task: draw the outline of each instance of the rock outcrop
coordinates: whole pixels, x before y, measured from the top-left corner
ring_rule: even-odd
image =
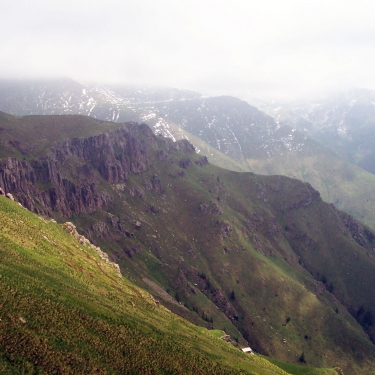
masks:
[[[88,247],[96,251],[96,252],[103,261],[107,264],[113,267],[117,271],[117,275],[120,279],[122,276],[119,265],[109,260],[108,254],[102,251],[100,247],[96,246],[90,242],[87,238],[82,235],[79,234],[74,224],[70,222],[65,222],[62,226],[64,230],[72,235],[80,244]]]
[[[358,244],[362,246],[366,245],[367,241],[374,241],[374,234],[354,219],[349,215],[336,209],[332,204],[331,206],[332,210],[334,211],[336,215],[341,221],[344,226],[350,231],[351,235]]]
[[[157,144],[156,138],[149,127],[145,124],[127,123],[120,127],[100,135],[57,142],[51,148],[47,155],[29,161],[10,157],[0,162],[0,186],[5,194],[12,192],[23,205],[30,210],[51,217],[54,210],[66,218],[83,213],[92,213],[99,209],[107,209],[114,199],[107,191],[101,189],[95,173],[99,173],[104,180],[112,184],[119,184],[127,180],[129,174],[135,174],[145,171],[153,160],[150,156],[151,151]],[[174,143],[167,141],[169,150],[178,149],[193,153],[194,149],[187,141]],[[161,193],[163,188],[156,174],[148,184],[151,190]],[[164,158],[168,159],[168,151],[164,151]]]

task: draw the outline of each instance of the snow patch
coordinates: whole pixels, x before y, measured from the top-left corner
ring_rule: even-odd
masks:
[[[150,120],[156,117],[156,113],[152,112],[143,114],[140,116],[141,120],[145,122]]]

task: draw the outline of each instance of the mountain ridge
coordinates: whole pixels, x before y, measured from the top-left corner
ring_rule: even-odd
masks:
[[[375,237],[370,230],[322,201],[318,192],[308,184],[282,176],[265,176],[227,171],[211,165],[206,158],[194,152],[193,146],[186,141],[174,142],[154,134],[146,125],[106,123],[80,116],[52,116],[53,121],[61,121],[61,126],[45,117],[27,116],[22,118],[11,117],[13,129],[27,127],[28,120],[37,134],[38,127],[50,126],[62,132],[40,146],[40,151],[1,159],[0,185],[15,196],[24,205],[41,214],[54,216],[60,222],[67,216],[87,238],[107,252],[110,259],[118,263],[124,276],[151,292],[171,310],[200,325],[225,330],[242,344],[248,342],[256,351],[298,364],[303,351],[307,364],[319,367],[338,365],[348,374],[371,372],[374,356],[372,310],[374,304],[369,294],[373,287],[374,263],[373,249]],[[145,282],[145,277],[163,288],[177,303],[170,304]],[[87,136],[65,140],[65,129],[81,128]],[[31,139],[18,139],[21,144]]]
[[[327,94],[323,98],[309,101],[302,100],[290,103],[260,103],[259,107],[275,118],[298,129],[327,147],[346,160],[356,164],[367,171],[373,174],[375,170],[373,163],[374,158],[373,139],[373,133],[375,113],[375,94],[373,90],[357,88],[331,94]]]
[[[147,122],[156,134],[161,134],[175,140],[185,138],[195,145],[197,152],[207,155],[209,161],[224,168],[240,171],[250,171],[260,174],[281,174],[308,182],[320,191],[324,200],[337,206],[371,227],[375,229],[375,216],[370,208],[375,199],[375,179],[373,175],[339,157],[304,133],[282,123],[278,123],[255,108],[238,99],[225,97],[210,98],[204,97],[197,93],[173,89],[144,88],[117,86],[85,85],[67,79],[58,81],[44,81],[24,82],[0,81],[0,109],[7,109],[18,115],[35,113],[44,114],[81,113],[105,120]]]

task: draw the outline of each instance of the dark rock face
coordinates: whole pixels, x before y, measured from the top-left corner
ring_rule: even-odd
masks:
[[[107,240],[111,239],[110,234],[110,232],[108,227],[105,222],[100,221],[96,221],[87,232],[88,236],[92,238],[92,234],[97,237],[102,239]]]
[[[195,152],[195,148],[194,147],[190,142],[185,139],[183,139],[176,142],[176,148],[182,151],[183,152],[191,153]]]
[[[164,160],[172,164],[174,163],[172,157],[166,151],[162,149],[163,150],[158,150],[157,155],[157,157],[158,161],[162,161]]]
[[[151,130],[145,125],[139,125],[131,123],[118,129],[100,135],[82,139],[72,139],[57,145],[55,153],[57,159],[60,163],[64,163],[71,155],[90,163],[102,176],[107,182],[114,183],[124,181],[130,173],[139,173],[147,169],[149,162],[149,148],[152,144],[156,145],[156,140]],[[146,140],[142,139],[141,135],[145,136]]]
[[[123,250],[124,253],[130,258],[132,258],[134,255],[139,254],[142,252],[142,248],[140,244],[134,244],[133,246],[129,247],[125,247]]]
[[[143,185],[146,190],[149,191],[153,191],[158,194],[161,194],[164,190],[164,189],[161,182],[159,178],[156,174],[154,174],[151,179],[150,182],[146,181],[145,181]]]
[[[191,160],[188,158],[184,158],[179,161],[179,165],[180,167],[185,169],[192,165]]]
[[[180,178],[178,177],[182,178],[185,177],[185,172],[182,168],[181,170],[174,174],[171,174],[170,172],[169,176],[173,178]]]
[[[48,214],[49,210],[47,208],[43,210],[45,200],[50,200],[49,195],[48,196],[39,191],[36,185],[38,174],[33,169],[29,163],[25,161],[21,161],[16,158],[8,158],[0,163],[0,184],[3,188],[5,192],[12,192],[23,205],[30,210],[39,213]]]
[[[5,193],[10,192],[28,209],[37,213],[52,216],[52,211],[56,211],[65,217],[70,217],[74,214],[91,213],[98,209],[107,209],[113,198],[105,191],[99,191],[94,169],[109,183],[117,183],[125,181],[129,174],[135,174],[146,170],[150,163],[150,148],[156,145],[156,139],[150,128],[146,124],[138,125],[130,122],[119,128],[100,135],[81,139],[76,138],[55,144],[48,155],[31,161],[8,158],[0,162],[0,186],[4,188]],[[160,180],[155,174],[150,183],[151,188],[159,193],[163,191]],[[176,148],[188,149],[189,147],[184,143],[174,145]],[[67,163],[73,157],[76,161],[77,166],[73,167]]]
[[[146,212],[150,212],[154,214],[157,214],[159,212],[159,208],[154,205],[149,206],[146,210]]]
[[[345,227],[350,231],[351,235],[358,244],[362,246],[366,245],[367,241],[374,241],[374,234],[354,219],[349,215],[343,212],[339,211],[332,205],[331,206],[332,208]]]
[[[164,191],[164,189],[161,182],[159,178],[156,174],[154,174],[151,179],[151,182],[153,190],[157,193],[160,194]]]
[[[208,201],[210,202],[200,204],[198,208],[198,211],[204,214],[221,215],[223,214],[222,210],[219,207],[214,201]]]
[[[229,223],[225,222],[220,222],[218,220],[216,224],[219,228],[219,233],[222,239],[223,240],[232,235],[233,229]]]
[[[199,159],[200,160],[195,161],[195,164],[199,166],[204,166],[202,165],[208,164],[208,160],[206,156],[204,156]]]
[[[18,141],[13,140],[9,140],[9,144],[14,147],[20,152],[24,155],[28,153],[30,150],[26,148]]]

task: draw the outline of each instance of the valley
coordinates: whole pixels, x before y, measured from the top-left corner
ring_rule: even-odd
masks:
[[[1,141],[3,145],[0,164],[0,186],[24,206],[45,218],[53,218],[59,222],[72,221],[83,235],[107,253],[110,260],[119,264],[122,275],[131,282],[147,290],[166,307],[191,322],[207,328],[226,331],[241,347],[249,345],[258,353],[276,358],[284,362],[327,368],[338,366],[347,374],[370,374],[374,366],[374,303],[371,292],[374,287],[374,252],[375,236],[370,229],[321,199],[319,192],[307,183],[281,176],[265,176],[226,170],[213,165],[186,140],[176,142],[153,133],[147,125],[113,123],[82,116],[13,116],[1,113]]]
[[[186,1],[20,1],[2,3],[0,18],[2,57],[0,61],[0,375],[375,375],[375,80],[374,69],[375,2],[363,1]]]

